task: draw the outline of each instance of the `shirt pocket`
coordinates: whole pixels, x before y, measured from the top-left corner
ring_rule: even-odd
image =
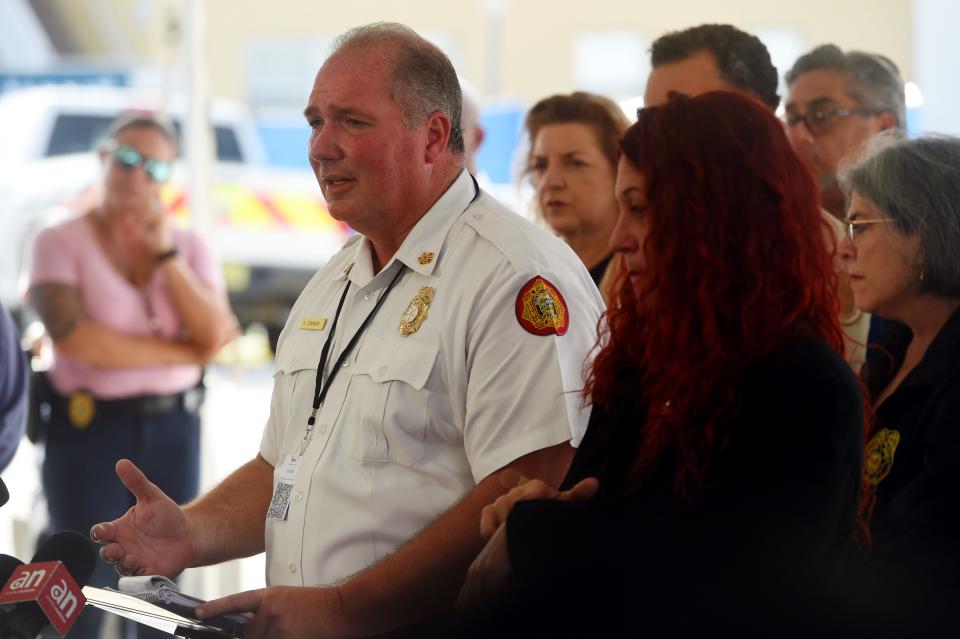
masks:
[[[396,463],[409,467],[418,463],[424,456],[430,405],[430,391],[427,384],[438,354],[438,346],[413,341],[368,337],[365,342],[352,374],[346,427],[350,430],[349,444],[350,456],[366,463]]]
[[[296,336],[300,339],[289,339],[281,346],[276,358],[274,376],[275,392],[284,412],[282,419],[284,434],[290,427],[290,421],[298,414],[303,415],[303,422],[299,427],[301,434],[306,425],[306,419],[314,398],[317,368],[323,343],[319,340]],[[300,407],[299,413],[296,407]]]

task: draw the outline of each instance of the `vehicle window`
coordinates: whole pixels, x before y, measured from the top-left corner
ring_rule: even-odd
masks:
[[[232,128],[218,126],[214,128],[218,160],[229,162],[241,162],[243,159],[236,133]]]
[[[103,116],[62,114],[56,119],[45,156],[54,156],[75,153],[82,153],[94,150],[96,143],[100,140],[114,118]]]
[[[48,157],[67,154],[93,151],[114,119],[113,117],[87,114],[61,114],[56,119],[46,153]],[[216,126],[214,132],[218,161],[241,162],[243,157],[238,139],[234,130],[225,126]],[[175,120],[173,124],[178,138],[182,137],[180,122]]]

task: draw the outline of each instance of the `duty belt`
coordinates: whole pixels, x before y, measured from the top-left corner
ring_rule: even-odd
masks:
[[[163,395],[146,395],[109,399],[97,398],[85,391],[76,391],[65,396],[53,391],[52,396],[52,404],[67,414],[72,425],[77,428],[85,428],[95,416],[132,419],[160,415],[182,409],[191,412],[197,412],[203,400],[205,389],[201,386],[196,386],[185,391]]]

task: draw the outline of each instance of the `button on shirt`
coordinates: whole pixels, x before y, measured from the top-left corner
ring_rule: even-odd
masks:
[[[585,364],[596,338],[596,325],[603,307],[600,295],[579,259],[562,241],[509,211],[483,192],[477,196],[470,175],[464,172],[414,227],[392,260],[377,274],[373,273],[370,244],[357,235],[312,279],[293,308],[278,345],[271,413],[261,442],[261,455],[277,469],[291,453],[300,451],[312,406],[318,361],[345,285],[350,284],[333,338],[325,376],[399,270],[404,270],[332,382],[296,471],[285,520],[266,520],[267,578],[270,585],[324,585],[352,575],[393,552],[446,511],[488,475],[527,453],[581,438],[590,415],[582,400]],[[560,290],[570,314],[566,334],[535,335],[522,327],[516,316],[516,298],[525,284],[540,275]],[[400,323],[418,315],[409,308],[413,299],[431,287],[434,293],[417,330],[401,335]]]

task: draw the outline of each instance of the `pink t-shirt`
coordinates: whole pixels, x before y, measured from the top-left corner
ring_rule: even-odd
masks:
[[[46,283],[68,284],[79,289],[84,310],[91,321],[130,335],[181,338],[183,329],[166,289],[165,274],[159,268],[144,289],[136,288],[120,275],[112,265],[96,237],[89,216],[82,216],[40,231],[35,242],[29,286]],[[101,398],[116,398],[140,395],[167,394],[182,391],[196,384],[201,374],[201,367],[196,365],[109,368],[91,365],[62,353],[55,347],[50,379],[57,390],[64,395],[82,388]],[[212,289],[215,295],[222,295],[224,290],[222,273],[217,262],[203,240],[192,232],[176,229],[173,236],[173,244],[200,281]]]

